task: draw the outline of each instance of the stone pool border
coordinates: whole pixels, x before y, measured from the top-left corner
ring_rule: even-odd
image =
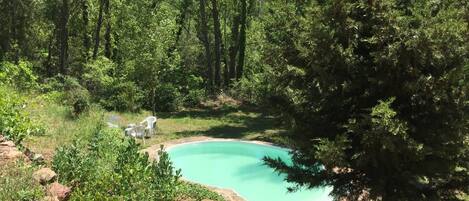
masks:
[[[241,142],[261,145],[270,146],[283,149],[289,149],[282,146],[277,145],[273,143],[261,141],[253,140],[245,140],[230,138],[218,138],[203,136],[196,136],[194,137],[189,137],[167,141],[153,145],[147,148],[142,150],[142,152],[147,153],[150,159],[156,159],[158,154],[158,150],[160,150],[160,146],[163,145],[165,150],[169,150],[178,146],[189,144],[199,143],[204,142]],[[232,189],[225,189],[207,185],[201,184],[212,190],[224,197],[226,201],[246,201],[241,195]]]

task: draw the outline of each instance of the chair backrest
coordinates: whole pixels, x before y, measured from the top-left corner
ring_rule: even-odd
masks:
[[[150,116],[146,118],[142,123],[143,125],[143,123],[147,123],[147,126],[153,129],[154,128],[155,128],[157,120],[157,118],[153,116]]]

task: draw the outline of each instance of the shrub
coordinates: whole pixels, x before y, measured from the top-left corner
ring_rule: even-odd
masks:
[[[2,94],[0,97],[0,133],[4,135],[7,138],[14,141],[16,144],[20,145],[22,140],[27,136],[31,134],[40,134],[44,133],[44,128],[34,123],[23,110],[24,106],[24,101],[12,90],[4,87],[0,87],[0,94]]]
[[[101,94],[110,86],[114,83],[114,79],[111,75],[111,71],[115,68],[115,64],[110,60],[104,57],[100,57],[96,59],[91,61],[85,65],[84,73],[82,77],[83,84],[91,93],[96,94]]]
[[[143,95],[139,88],[132,82],[126,81],[117,80],[109,85],[111,86],[106,86],[103,94],[101,94],[99,101],[101,105],[107,109],[113,110],[124,111],[132,111],[134,112],[139,110],[141,106],[141,102]]]
[[[30,89],[34,88],[38,86],[37,81],[37,77],[34,73],[32,69],[32,63],[25,61],[21,61],[17,64],[5,61],[0,63],[0,83],[12,85],[21,89]]]
[[[196,106],[202,102],[206,96],[206,93],[204,89],[192,89],[194,90],[190,90],[186,96],[184,96],[184,105],[190,107]]]
[[[71,101],[72,108],[73,110],[73,114],[76,116],[80,115],[82,113],[87,110],[90,106],[90,96],[87,90],[85,89],[77,89],[69,91],[69,101]]]
[[[41,92],[47,93],[49,92],[56,91],[60,91],[64,90],[64,78],[61,74],[57,76],[45,79],[41,85],[40,84],[40,88]]]
[[[185,106],[193,107],[199,104],[203,101],[206,96],[206,92],[204,87],[203,84],[203,78],[198,76],[190,75],[188,78],[187,83],[187,87],[184,91],[184,97],[183,101]]]
[[[272,75],[267,72],[265,73],[261,73],[249,75],[249,77],[244,77],[237,82],[233,83],[232,91],[230,91],[230,95],[234,96],[237,99],[253,104],[261,105],[265,104],[265,99],[266,101],[271,93],[271,84]]]
[[[162,83],[157,86],[155,90],[155,94],[153,104],[153,108],[157,111],[167,111],[165,112],[176,111],[181,105],[182,101],[181,95],[177,87],[170,83]]]
[[[179,171],[175,171],[167,153],[162,150],[159,153],[160,157],[158,161],[152,162],[148,159],[148,155],[141,154],[139,145],[131,138],[123,138],[120,130],[104,129],[100,124],[90,137],[85,136],[81,141],[76,141],[71,145],[66,146],[59,148],[53,159],[53,168],[59,175],[59,181],[76,187],[70,200],[154,200],[171,201],[176,199],[180,176]]]

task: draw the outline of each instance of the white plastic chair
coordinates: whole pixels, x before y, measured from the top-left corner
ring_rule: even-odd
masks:
[[[150,116],[144,119],[140,124],[145,126],[145,130],[144,128],[145,133],[148,136],[153,136],[156,128],[157,118],[154,116]]]
[[[125,135],[128,136],[136,138],[140,138],[142,139],[144,144],[145,144],[145,127],[146,126],[142,125],[129,124],[129,125],[125,130]]]

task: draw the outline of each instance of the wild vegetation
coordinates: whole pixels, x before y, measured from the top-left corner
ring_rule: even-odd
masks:
[[[293,164],[288,165],[277,159],[266,158],[266,162],[297,185],[290,190],[327,185],[333,186],[332,196],[337,199],[396,200],[467,200],[469,192],[469,105],[468,93],[469,57],[469,2],[457,0],[437,1],[307,0],[303,1],[205,0],[0,0],[0,133],[17,144],[45,155],[46,163],[58,171],[60,181],[75,187],[71,199],[176,200],[180,194],[197,200],[222,198],[203,187],[181,182],[168,157],[155,163],[139,152],[140,148],[169,140],[198,135],[271,141],[292,148]],[[1,167],[0,200],[35,200],[42,195],[34,184],[26,182],[12,183],[14,177],[25,178],[33,166],[18,164]],[[124,138],[121,131],[102,127],[103,123],[116,116],[120,127],[152,114],[160,117],[158,135],[144,142]],[[135,178],[129,178],[129,172],[135,172]]]

